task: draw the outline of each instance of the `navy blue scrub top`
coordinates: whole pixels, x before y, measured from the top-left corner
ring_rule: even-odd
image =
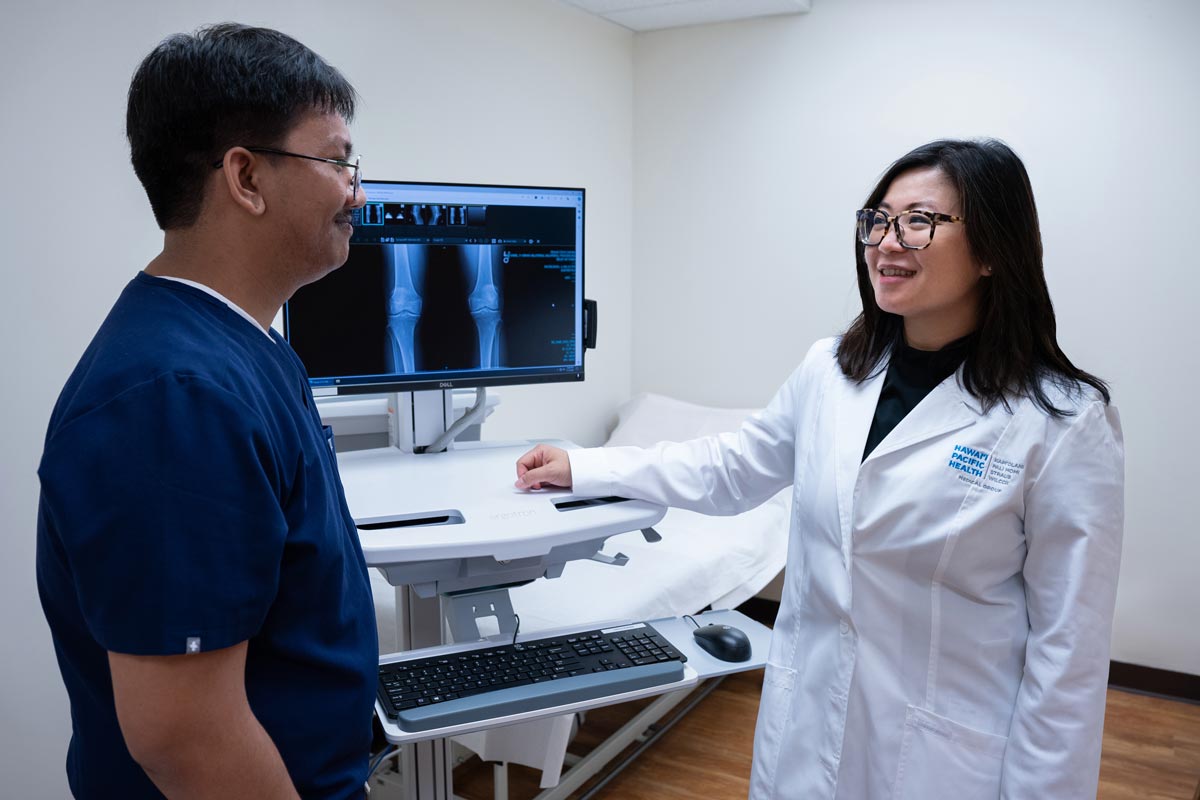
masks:
[[[218,649],[249,641],[245,677],[250,707],[277,747],[298,790],[304,798],[362,798],[370,743],[377,651],[373,606],[365,562],[343,493],[330,442],[322,428],[300,359],[276,332],[270,338],[219,300],[193,287],[139,273],[126,287],[70,377],[53,412],[39,471],[42,486],[38,518],[37,579],[71,706],[73,733],[66,761],[71,790],[80,798],[160,798],[160,794],[127,752],[116,717],[107,654],[168,655]]]

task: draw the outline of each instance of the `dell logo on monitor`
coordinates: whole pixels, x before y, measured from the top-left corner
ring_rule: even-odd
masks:
[[[448,389],[453,388],[453,383],[449,381],[443,381],[439,382],[439,389]]]

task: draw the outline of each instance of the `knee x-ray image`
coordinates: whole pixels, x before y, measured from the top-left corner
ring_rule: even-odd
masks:
[[[473,361],[473,366],[486,369],[502,365],[499,333],[502,321],[503,245],[478,245],[434,246],[422,244],[380,244],[383,253],[385,288],[387,295],[387,365],[390,372],[407,373],[434,368],[430,363]],[[474,356],[449,351],[469,344],[461,334],[461,298],[465,292],[467,311],[477,332]],[[427,315],[423,337],[416,337],[423,315]],[[451,335],[441,335],[448,327]]]
[[[288,303],[289,339],[313,378],[367,375],[404,375],[418,373],[476,371],[575,364],[576,304],[575,262],[560,249],[534,245],[478,244],[371,244],[352,244],[348,263],[324,278],[299,290]]]

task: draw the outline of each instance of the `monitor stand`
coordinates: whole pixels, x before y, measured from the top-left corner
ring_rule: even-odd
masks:
[[[435,591],[436,583],[429,583],[423,592],[395,572],[384,567],[384,573],[395,587],[397,643],[403,651],[436,645],[448,640],[459,642],[482,639],[479,620],[491,617],[503,635],[515,635],[518,626],[507,588],[532,579],[522,574],[517,581],[444,593]],[[456,422],[450,389],[395,393],[388,396],[389,446],[401,452],[400,459],[413,458],[412,464],[420,463],[445,469],[445,459],[432,455],[453,449],[455,436],[487,415],[486,391],[479,387],[473,406]],[[453,756],[450,739],[440,738],[400,746],[400,772],[405,797],[421,800],[448,800],[453,797]],[[564,751],[574,717],[568,716],[525,723],[525,733],[560,742]],[[358,487],[354,466],[344,465],[348,487]],[[520,452],[512,450],[512,442],[496,446],[507,453],[504,460],[514,459]],[[598,556],[600,543],[584,543],[582,547]],[[561,565],[545,574],[561,572]],[[572,557],[588,557],[585,552]]]
[[[409,454],[437,453],[452,449],[455,438],[472,425],[481,422],[487,414],[487,391],[481,387],[476,389],[474,403],[457,422],[454,417],[452,389],[394,393],[388,395],[389,445]]]
[[[656,537],[650,527],[661,519],[666,509],[649,503],[612,498],[580,499],[561,489],[528,494],[512,488],[513,464],[532,442],[468,442],[445,453],[454,436],[487,414],[485,391],[479,389],[473,408],[455,423],[450,390],[394,394],[388,399],[391,447],[339,453],[338,462],[347,502],[359,530],[367,565],[380,569],[395,588],[397,641],[401,650],[484,639],[480,621],[488,619],[488,629],[510,637],[518,631],[508,588],[541,577],[558,577],[566,561],[590,558],[619,567],[627,558],[600,552],[607,537],[640,528],[649,541]],[[418,800],[450,800],[453,796],[453,759],[448,739],[435,739],[401,745],[400,774],[406,797]],[[569,715],[521,723],[520,736],[543,742],[546,752],[565,752],[573,718]]]
[[[451,389],[391,393],[388,398],[389,445],[410,456],[453,449],[453,406]],[[469,604],[440,597],[420,597],[408,585],[395,585],[397,643],[403,651],[442,643],[446,639],[444,624],[449,623],[451,639],[459,641],[480,636],[474,615],[467,621]],[[448,798],[452,796],[453,758],[449,739],[437,739],[402,747],[400,772],[405,784],[405,796],[412,798]],[[495,598],[505,607],[496,616],[502,630],[506,632],[515,627],[507,590],[494,591]],[[476,405],[486,413],[486,393],[480,388]]]
[[[444,434],[453,422],[452,393],[450,389],[392,393],[388,395],[389,435],[389,445],[407,453],[420,453]]]

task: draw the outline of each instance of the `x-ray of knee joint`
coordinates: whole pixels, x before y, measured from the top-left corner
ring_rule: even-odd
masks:
[[[569,380],[582,378],[582,190],[557,190],[553,196],[534,188],[406,184],[364,181],[369,201],[357,214],[347,262],[317,282],[301,288],[290,300],[284,315],[288,338],[316,385],[462,381]]]
[[[442,321],[455,314],[454,286],[466,288],[465,301],[477,333],[475,366],[486,369],[504,365],[501,355],[501,332],[503,321],[502,269],[504,260],[503,246],[486,244],[451,245],[387,244],[382,246],[384,257],[384,275],[388,307],[387,344],[389,371],[404,373],[438,368],[429,362],[429,348],[423,347],[416,335],[418,325],[426,311],[425,296],[428,291],[444,293],[428,305],[428,313]],[[433,281],[427,284],[428,266],[432,259],[436,272]],[[454,272],[447,280],[446,271]]]

